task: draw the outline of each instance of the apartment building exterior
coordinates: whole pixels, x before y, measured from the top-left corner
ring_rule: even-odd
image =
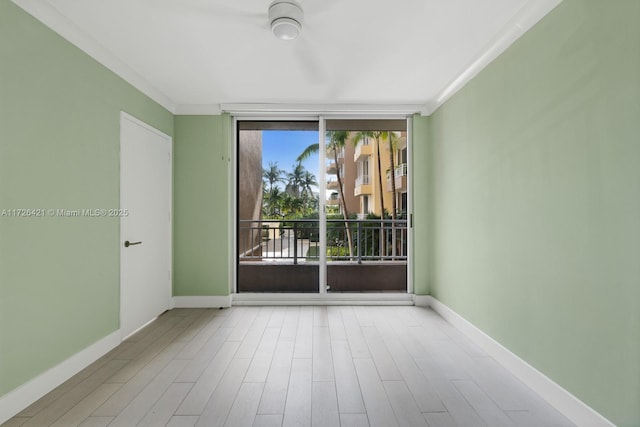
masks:
[[[329,149],[327,153],[328,164],[326,169],[328,176],[327,187],[331,192],[327,200],[327,206],[335,206],[335,212],[341,212],[340,192],[337,176],[339,171],[343,187],[347,208],[349,214],[357,214],[359,218],[364,218],[370,213],[381,216],[381,197],[386,211],[390,213],[393,208],[393,198],[396,197],[396,210],[398,215],[407,210],[407,155],[406,132],[396,132],[392,148],[394,159],[394,173],[391,172],[388,137],[375,138],[370,136],[365,136],[358,138],[356,132],[351,132],[344,146],[338,149],[336,164],[333,149]],[[396,187],[394,196],[391,179],[393,175]],[[380,171],[378,167],[378,156],[380,156]],[[379,186],[382,181],[382,190]]]
[[[326,172],[328,176],[327,187],[329,193],[326,204],[330,207],[332,212],[341,213],[343,208],[340,199],[341,195],[339,187],[338,176],[339,171],[343,188],[348,214],[357,213],[360,211],[359,199],[354,192],[357,174],[355,163],[352,160],[356,149],[350,140],[343,147],[336,149],[331,148],[327,149],[327,161]]]

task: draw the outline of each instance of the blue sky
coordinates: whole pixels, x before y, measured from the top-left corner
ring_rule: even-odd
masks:
[[[297,162],[297,157],[310,145],[318,142],[318,131],[279,131],[262,131],[262,155],[263,169],[267,169],[270,162],[278,162],[278,167],[290,173]],[[303,161],[303,167],[315,175],[317,180],[319,179],[318,168],[319,156],[316,154]]]

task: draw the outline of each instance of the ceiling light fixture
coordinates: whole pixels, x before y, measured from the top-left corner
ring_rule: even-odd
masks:
[[[276,0],[270,5],[268,13],[269,20],[273,34],[278,38],[282,40],[292,40],[298,37],[302,30],[303,16],[303,12],[301,6],[295,0]]]

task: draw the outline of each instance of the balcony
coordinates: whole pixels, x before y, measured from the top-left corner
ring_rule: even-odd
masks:
[[[370,181],[369,175],[361,175],[356,178],[355,186],[354,191],[354,196],[367,195],[372,194],[372,187]]]
[[[354,155],[354,160],[355,162],[359,161],[364,160],[366,156],[371,156],[373,152],[372,148],[372,144],[369,144],[368,141],[366,142],[361,141],[356,145]]]
[[[334,161],[330,161],[332,162],[329,162],[326,169],[326,173],[332,175],[336,175],[337,173],[337,166],[335,162]]]
[[[338,163],[343,163],[344,161],[344,148],[341,148],[337,150],[333,148],[328,148],[326,152],[327,159],[333,161],[337,156]],[[336,157],[336,153],[337,151],[337,155]]]
[[[339,188],[339,184],[337,180],[328,180],[327,183],[326,188],[330,190],[338,190]]]
[[[339,206],[340,202],[340,199],[338,194],[331,194],[329,198],[328,199],[327,198],[326,205],[331,206]]]
[[[327,282],[330,292],[406,291],[407,269],[407,220],[341,220],[327,220]],[[253,237],[246,241],[237,241],[240,253],[238,267],[238,292],[317,292],[319,252],[319,221],[315,220],[287,220],[239,221],[240,230],[247,236],[262,236],[257,239]],[[350,252],[347,237],[347,227],[351,235],[352,247]]]
[[[404,163],[396,166],[394,175],[395,179],[396,192],[402,192],[407,191],[407,165],[408,164]],[[392,191],[391,175],[388,170],[387,176],[386,191]]]

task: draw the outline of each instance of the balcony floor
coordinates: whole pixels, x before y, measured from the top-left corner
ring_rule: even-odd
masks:
[[[293,265],[291,260],[279,260],[275,259],[264,262],[241,262],[238,266],[238,275],[237,286],[238,292],[318,292],[319,267],[317,262],[306,262],[303,258],[298,265]],[[334,261],[327,263],[327,282],[332,292],[380,292],[385,291],[406,292],[407,284],[407,265],[405,261],[387,261],[364,262],[360,264],[349,262]]]
[[[165,314],[11,420],[5,425],[162,426],[311,426],[367,425],[478,426],[490,425],[569,426],[570,422],[430,309],[417,307],[312,307],[234,307],[227,309],[174,309]]]

